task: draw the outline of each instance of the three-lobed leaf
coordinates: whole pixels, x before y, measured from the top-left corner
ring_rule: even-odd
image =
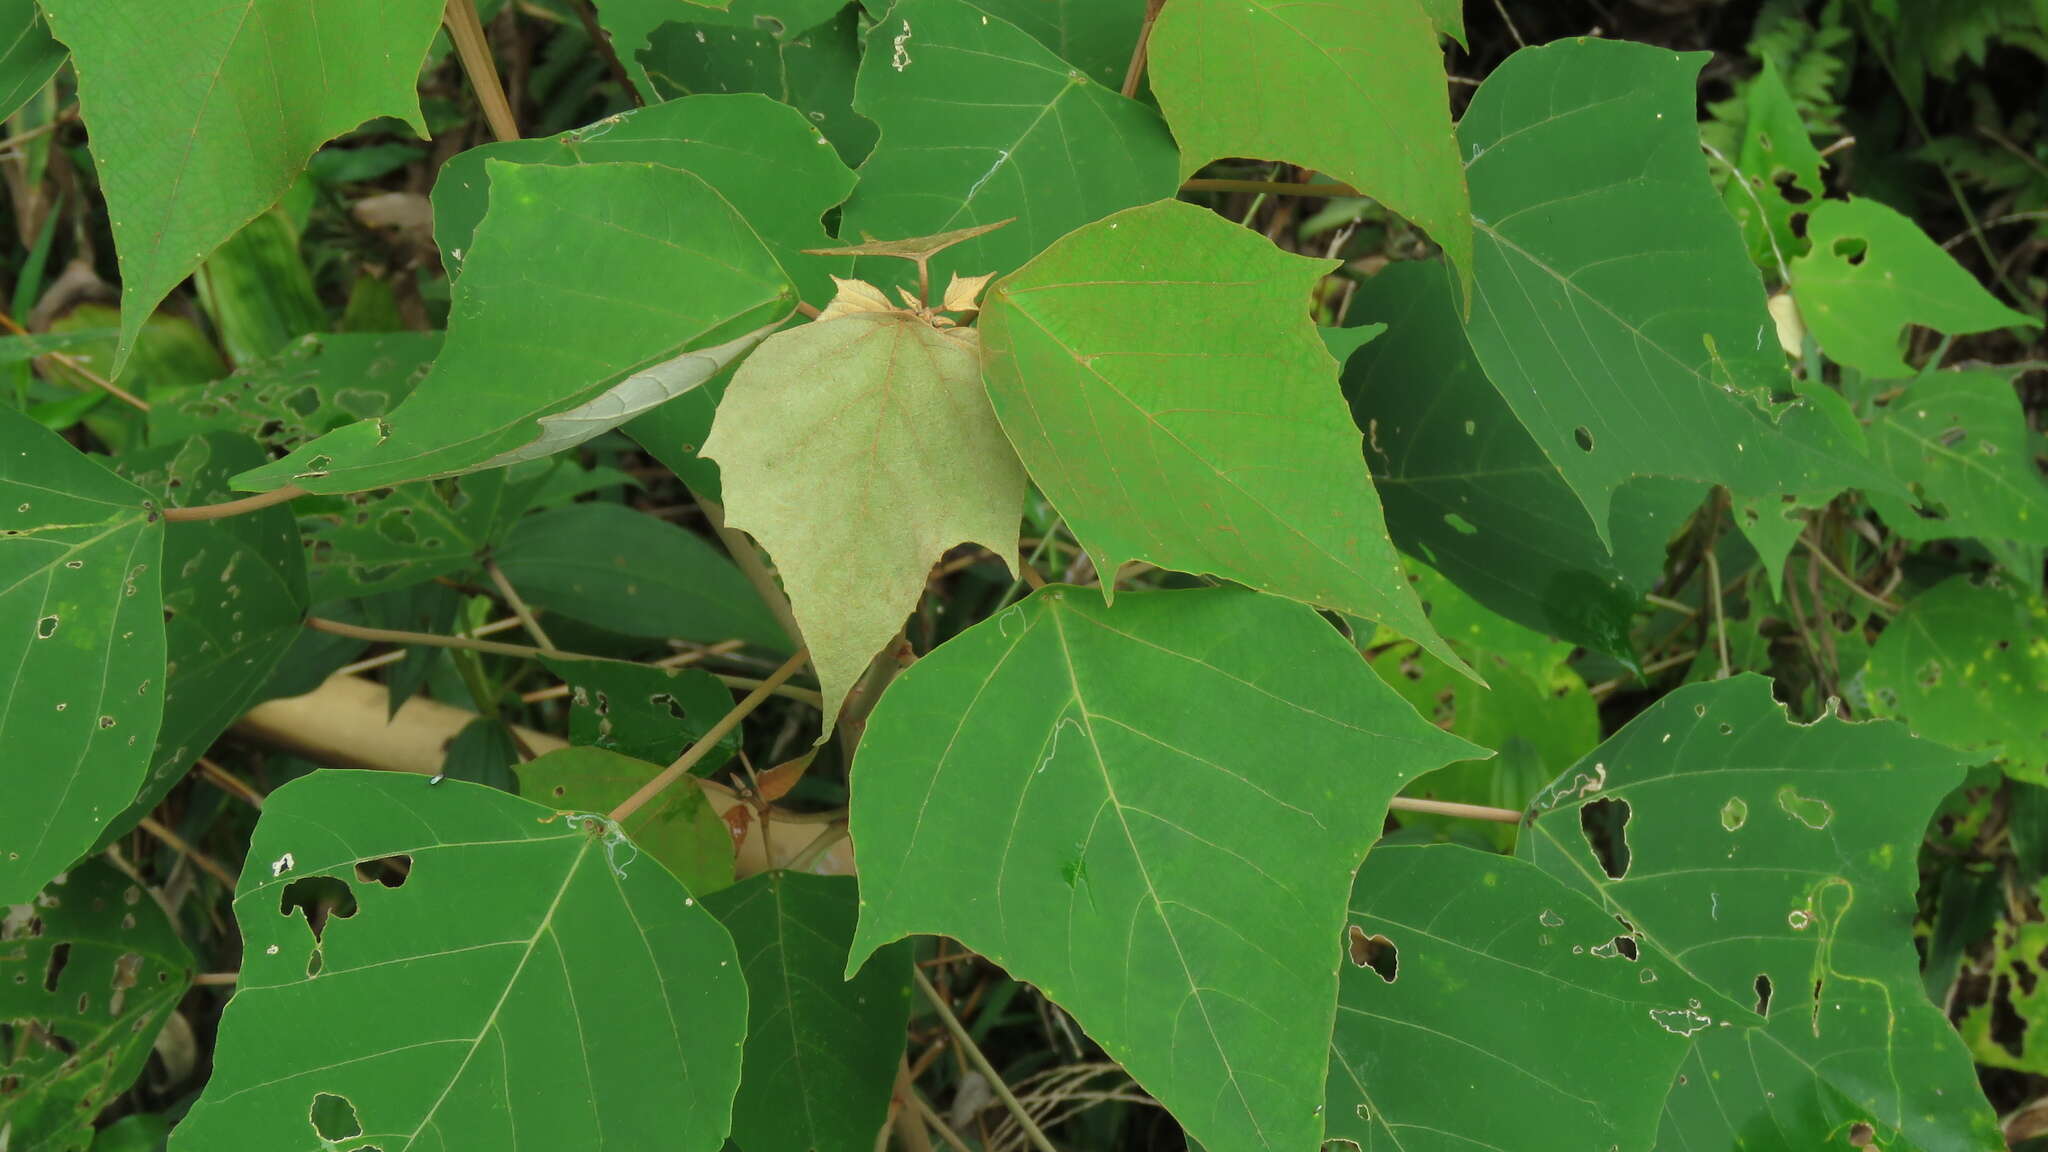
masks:
[[[1119,566],[1134,559],[1227,580],[1387,624],[1462,669],[1462,663],[1435,634],[1401,571],[1361,451],[1361,436],[1343,407],[1335,364],[1304,310],[1310,291],[1330,264],[1282,252],[1261,237],[1194,205],[1164,202],[1123,212],[1071,234],[993,288],[981,320],[987,389],[999,418],[1030,472],[1093,559],[1109,596]]]
[[[1369,671],[1347,641],[1309,609],[1238,588],[1126,594],[1111,608],[1089,589],[1052,586],[962,633],[904,672],[876,708],[853,769],[850,831],[861,861],[862,910],[848,970],[855,970],[884,943],[918,931],[952,936],[1055,999],[1206,1147],[1309,1148],[1317,1142],[1348,879],[1379,831],[1388,801],[1407,779],[1476,750],[1427,724]]]
[[[387,773],[322,770],[273,792],[254,834],[234,906],[245,949],[237,990],[223,1017],[212,1076],[171,1140],[177,1152],[206,1152],[225,1147],[311,1148],[346,1139],[349,1147],[590,1147],[598,1131],[621,1146],[712,1151],[723,1141],[739,1076],[747,997],[730,937],[672,876],[593,816],[560,813],[483,786]]]
[[[24,903],[89,847],[135,797],[146,777],[164,708],[166,651],[163,592],[164,525],[148,492],[121,478],[10,407],[0,406],[0,563],[0,666],[10,670],[0,689],[0,795],[0,905]]]

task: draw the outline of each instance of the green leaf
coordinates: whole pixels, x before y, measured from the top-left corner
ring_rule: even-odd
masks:
[[[1857,1124],[1874,1146],[1960,1151],[1997,1146],[1998,1128],[1955,1031],[1921,990],[1917,956],[1903,927],[1913,918],[1917,847],[1934,805],[1962,775],[1954,752],[1910,737],[1896,724],[1792,723],[1762,677],[1747,675],[1677,690],[1657,701],[1540,795],[1517,854],[1595,900],[1677,970],[1707,985],[1717,996],[1659,1022],[1692,1035],[1694,1047],[1666,1099],[1659,1149],[1730,1147],[1753,1140],[1773,1149],[1855,1144]]]
[[[124,481],[12,408],[0,408],[0,543],[0,666],[9,669],[0,698],[0,796],[0,905],[25,903],[50,879],[90,847],[105,826],[133,799],[145,778],[164,706],[165,633],[162,589],[164,528],[146,491]]]
[[[237,478],[238,485],[261,490],[293,483],[322,494],[355,491],[504,465],[561,451],[701,382],[768,334],[793,307],[794,289],[759,236],[715,188],[693,173],[641,162],[566,166],[487,164],[493,202],[457,282],[446,343],[429,376],[389,415],[359,422],[307,444],[285,459]]]
[[[1806,206],[1826,193],[1821,173],[1824,161],[1812,142],[1797,105],[1787,90],[1774,62],[1766,55],[1759,73],[1743,85],[1740,106],[1745,114],[1740,150],[1722,200],[1742,231],[1753,263],[1775,270],[1807,250],[1808,241],[1793,229],[1793,218],[1808,211]],[[1787,195],[1795,188],[1800,195],[1796,202]]]
[[[2048,785],[2048,720],[2040,706],[2048,687],[2048,608],[2037,592],[1971,576],[1955,576],[1913,597],[1876,640],[1861,684],[1873,714],[1907,720],[1918,734],[1976,754],[1979,760],[2000,758],[2007,773],[2016,779]]]
[[[1246,157],[1299,164],[1348,183],[1429,232],[1468,283],[1473,269],[1472,210],[1451,121],[1438,30],[1418,0],[1328,0],[1314,5],[1268,0],[1176,0],[1159,14],[1149,45],[1151,83],[1181,148],[1180,174],[1184,179],[1218,158]]]
[[[1360,435],[1342,407],[1334,363],[1307,316],[1308,295],[1331,263],[1283,253],[1260,236],[1193,205],[1164,202],[1124,212],[1074,233],[994,288],[982,320],[986,383],[998,416],[1031,473],[1103,573],[1106,597],[1120,564],[1134,560],[1222,578],[1386,624],[1463,668],[1429,625],[1399,568],[1362,455]]]
[[[886,1117],[909,1016],[911,955],[908,944],[892,946],[849,981],[842,978],[840,959],[853,943],[859,891],[853,878],[779,871],[753,877],[704,901],[734,937],[749,988],[749,1020],[742,1086],[734,1105],[733,1142],[743,1148],[765,1152],[779,1149],[818,1152],[870,1152]]]
[[[716,501],[724,499],[718,465],[702,455],[702,446],[708,438],[719,406],[738,366],[733,364],[693,389],[632,420],[622,429],[658,462],[672,471],[693,494]]]
[[[1112,610],[1090,590],[1052,586],[962,633],[904,672],[875,710],[854,768],[850,832],[860,854],[862,910],[849,971],[884,943],[915,932],[951,935],[1055,999],[1205,1146],[1313,1148],[1318,1138],[1347,881],[1379,831],[1389,798],[1410,778],[1473,749],[1425,724],[1365,667],[1348,642],[1309,609],[1235,588],[1125,594]]]
[[[861,21],[858,6],[836,0],[741,0],[718,22],[668,23],[657,29],[639,58],[657,96],[665,101],[708,93],[759,93],[798,110],[810,119],[847,164],[858,164],[871,151],[877,136],[875,124],[853,112],[855,80],[861,57]],[[815,12],[838,13],[814,20]]]
[[[1013,270],[1069,232],[1123,208],[1174,195],[1178,185],[1173,142],[1157,113],[1092,81],[1012,24],[962,0],[899,0],[869,35],[854,108],[880,126],[881,140],[860,171],[860,184],[847,205],[840,235],[851,242],[870,235],[887,241],[1012,220],[1001,228],[948,249],[930,264],[939,285],[952,273],[971,276]],[[901,282],[909,266],[898,260],[863,260],[862,275]]]
[[[1796,530],[1790,501],[1816,507],[1848,485],[1877,491],[1889,485],[1809,402],[1774,400],[1790,384],[1757,274],[1707,174],[1695,122],[1695,77],[1704,57],[1618,41],[1577,39],[1519,51],[1487,78],[1460,124],[1478,234],[1475,290],[1468,334],[1480,364],[1539,446],[1583,502],[1603,540],[1613,541],[1615,492],[1634,478],[1653,475],[1729,488],[1738,522],[1773,571],[1781,569]]]
[[[542,658],[547,668],[570,687],[569,740],[575,745],[593,747],[660,764],[673,762],[732,708],[732,693],[718,678],[697,669],[660,667],[606,660],[562,660]],[[740,751],[737,731],[724,736],[696,768],[698,776],[714,773]]]
[[[1792,264],[1792,288],[1803,320],[1829,359],[1874,377],[1903,377],[1913,373],[1900,354],[1900,329],[1913,323],[1951,334],[1977,333],[2015,325],[2038,326],[2037,319],[2003,306],[1908,218],[1872,199],[1828,200],[1814,206],[1807,227],[1812,252]]]
[[[515,768],[520,756],[519,746],[508,726],[497,717],[481,716],[464,725],[452,740],[448,741],[437,776],[442,779],[468,782],[515,794],[522,792],[520,778]]]
[[[529,604],[625,635],[676,638],[707,642],[736,638],[776,651],[792,651],[791,644],[740,572],[716,548],[699,537],[662,520],[613,503],[587,503],[546,510],[523,520],[495,556],[507,577]]]
[[[1615,495],[1612,551],[1578,498],[1481,369],[1463,332],[1452,286],[1443,268],[1407,261],[1392,265],[1358,287],[1347,315],[1354,321],[1384,321],[1390,330],[1345,362],[1342,382],[1357,425],[1367,431],[1366,454],[1392,539],[1406,553],[1419,557],[1489,608],[1523,625],[1624,658],[1631,658],[1630,624],[1639,604],[1661,576],[1666,545],[1701,501],[1698,485],[1649,477],[1626,482]]]
[[[1366,859],[1352,890],[1335,1032],[1331,1040],[1327,1135],[1366,1148],[1397,1148],[1644,1149],[1656,1135],[1661,1098],[1691,1046],[1679,1029],[1659,1022],[1683,1015],[1709,993],[1657,947],[1638,942],[1599,904],[1525,862],[1452,845],[1381,846]]]
[[[0,1025],[7,1029],[11,1042],[0,1053],[0,1129],[9,1135],[9,1147],[26,1152],[71,1152],[92,1146],[94,1117],[123,1093],[143,1070],[157,1034],[190,985],[195,961],[156,902],[110,864],[96,858],[76,866],[50,884],[21,915],[0,921]]]
[[[52,37],[36,0],[4,0],[0,5],[0,120],[10,118],[32,97],[46,86],[68,56],[67,49]]]
[[[1995,927],[1989,957],[1990,981],[1982,1003],[1967,1004],[1958,1023],[1977,1063],[2023,1071],[2039,1075],[2048,1074],[2048,986],[2048,917],[2048,881],[2041,881],[2025,894],[2032,902],[2021,899]],[[2024,861],[2024,847],[2014,844],[2014,855]]]
[[[250,221],[199,266],[194,281],[202,304],[220,336],[223,349],[238,364],[278,355],[297,339],[328,328],[326,311],[317,294],[308,265],[300,250],[300,230],[283,208],[272,208]]]
[[[279,200],[319,145],[376,117],[395,117],[425,136],[414,85],[442,18],[441,0],[323,0],[317,11],[299,0],[43,0],[52,30],[71,50],[78,79],[79,99],[115,239],[123,290],[121,346],[112,366],[120,372],[149,313],[214,250]]]
[[[440,333],[310,334],[273,357],[244,365],[231,376],[156,401],[148,415],[150,438],[155,443],[173,443],[195,434],[223,429],[252,438],[267,448],[286,450],[350,422],[382,415],[409,393],[440,351]]]
[[[302,500],[295,503],[308,552],[311,601],[316,604],[404,588],[474,567],[478,556],[504,540],[530,502],[540,478],[515,480],[507,469],[499,468],[446,481],[415,483],[321,500]]]
[[[667,22],[704,18],[728,7],[732,0],[593,0],[593,6],[615,54],[628,71],[628,78],[643,97],[653,96],[653,89],[637,62],[639,54],[656,28]]]
[[[322,1145],[308,1112],[323,1103],[377,1146],[589,1147],[598,1131],[621,1147],[715,1151],[723,1138],[739,1073],[747,1001],[730,937],[661,866],[588,816],[565,815],[492,789],[449,780],[437,786],[403,774],[322,770],[273,791],[253,837],[234,907],[245,950],[237,991],[222,1020],[211,1079],[171,1141],[177,1152],[205,1152],[228,1147],[309,1148]],[[322,896],[335,901],[316,933],[302,910]]]
[[[1028,481],[980,386],[979,334],[971,329],[940,329],[915,316],[894,312],[858,312],[799,326],[770,338],[739,368],[703,451],[720,465],[728,525],[749,531],[774,557],[822,687],[827,732],[847,692],[915,610],[932,568],[952,547],[974,542],[1013,565]]]
[[[1921,499],[1917,507],[1883,492],[1869,497],[1891,531],[1909,540],[1976,537],[2039,545],[2048,544],[2048,483],[2034,463],[2033,435],[2011,379],[1999,372],[1932,372],[1916,378],[1879,410],[1870,430],[1871,455]]]
[[[235,517],[165,524],[161,569],[169,575],[162,602],[166,653],[163,717],[148,770],[138,793],[99,835],[100,846],[129,831],[163,799],[185,773],[255,698],[301,631],[309,605],[304,558],[295,519],[287,508],[274,507]],[[253,442],[214,432],[176,445],[130,453],[116,461],[117,471],[149,492],[164,507],[182,507],[230,500],[229,476],[265,458]]]
[[[683,780],[665,790],[629,816],[622,826],[634,844],[674,875],[692,894],[707,896],[733,884],[735,850],[733,833],[692,780]],[[612,810],[661,772],[664,766],[594,747],[578,747],[553,751],[519,767],[519,793],[549,807],[601,812]],[[742,956],[750,954],[742,942]]]
[[[1025,31],[1060,58],[1109,90],[1121,90],[1142,22],[1143,5],[1104,3],[1099,0],[977,0],[980,9]]]
[[[698,176],[752,227],[805,296],[821,304],[832,295],[831,273],[847,273],[851,261],[805,255],[802,249],[826,247],[833,242],[819,218],[846,199],[856,177],[824,143],[819,130],[794,108],[754,95],[705,95],[631,110],[552,137],[487,144],[453,156],[436,177],[433,200],[436,239],[451,277],[461,275],[490,200],[489,161],[523,165],[580,166],[604,163],[645,163],[683,170]]]

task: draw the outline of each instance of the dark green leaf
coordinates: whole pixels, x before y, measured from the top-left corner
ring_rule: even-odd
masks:
[[[907,670],[879,703],[854,765],[851,834],[860,851],[862,912],[849,970],[885,943],[917,931],[950,935],[1050,995],[1172,1112],[1192,1138],[1214,1147],[1314,1148],[1318,1139],[1347,880],[1378,832],[1389,799],[1407,779],[1474,750],[1423,722],[1367,669],[1347,641],[1309,609],[1240,589],[1126,593],[1111,610],[1094,590],[1053,586],[959,635]]]
[[[854,86],[861,55],[861,22],[858,7],[839,0],[738,0],[722,22],[670,23],[657,28],[639,59],[657,95],[664,100],[713,93],[760,93],[805,113],[847,164],[858,164],[872,150],[877,134],[874,123],[853,113]],[[817,10],[838,14],[813,21]],[[742,13],[750,15],[744,24],[737,22]]]
[[[667,668],[605,660],[544,660],[546,667],[570,687],[569,738],[573,744],[598,748],[663,765],[676,759],[732,708],[732,692],[713,675],[696,669]],[[738,733],[725,735],[696,768],[699,776],[714,773],[739,751]]]
[[[529,504],[541,478],[515,479],[508,468],[498,468],[443,481],[427,481],[295,504],[308,551],[312,603],[319,603],[408,587],[475,566],[478,556],[502,541]]]
[[[614,52],[628,71],[629,79],[644,96],[652,96],[652,89],[636,62],[651,33],[664,23],[705,18],[728,7],[732,0],[591,0]]]
[[[1666,1100],[1659,1149],[1750,1146],[1790,1150],[1855,1144],[1858,1124],[1873,1147],[1957,1150],[1995,1147],[2000,1139],[1961,1042],[1921,989],[1916,954],[1903,927],[1913,917],[1917,846],[1933,806],[1962,775],[1957,754],[1911,737],[1897,724],[1792,723],[1762,677],[1747,676],[1679,689],[1659,700],[1545,790],[1517,853],[1593,899],[1715,996],[1658,1020],[1693,1037],[1694,1046]]]
[[[733,1141],[751,1152],[870,1152],[887,1115],[909,1015],[911,954],[908,944],[891,946],[850,981],[842,978],[841,961],[853,942],[859,893],[853,878],[779,871],[753,877],[704,901],[734,937],[749,988],[749,1023],[741,1089],[734,1106]]]
[[[348,423],[384,414],[408,394],[438,353],[442,339],[439,333],[317,334],[303,338],[275,357],[248,364],[226,378],[156,401],[148,416],[151,440],[171,443],[197,433],[226,429],[253,438],[268,448],[286,450]]]
[[[1920,499],[1917,507],[1883,492],[1870,494],[1871,503],[1894,532],[1909,540],[1976,537],[2048,546],[2048,483],[2035,463],[2034,437],[2011,380],[1997,372],[1935,372],[1914,379],[1879,411],[1868,434],[1873,459],[1884,465]]]
[[[67,50],[52,37],[36,0],[5,0],[0,6],[0,120],[9,118],[50,81],[67,57]]]
[[[353,1115],[356,1131],[386,1150],[423,1146],[578,1148],[591,1146],[598,1132],[620,1147],[713,1152],[724,1137],[739,1076],[746,998],[730,937],[660,865],[590,815],[561,814],[491,789],[453,781],[434,785],[403,774],[325,770],[273,791],[254,835],[235,905],[245,951],[237,991],[222,1020],[212,1077],[172,1140],[177,1152],[214,1152],[227,1147],[312,1148],[322,1143],[308,1116],[318,1104]],[[316,933],[304,910],[318,900],[326,909]]]
[[[521,794],[521,781],[514,769],[519,759],[518,746],[509,728],[495,717],[479,717],[465,725],[448,744],[439,773],[442,779],[468,782],[515,794]]]
[[[230,359],[240,364],[277,355],[297,339],[328,328],[326,312],[316,292],[309,267],[300,252],[300,229],[281,207],[259,214],[207,258],[194,275],[200,299]]]
[[[164,527],[146,491],[122,479],[11,408],[0,407],[0,573],[0,666],[9,669],[0,693],[0,797],[0,905],[23,903],[93,844],[107,824],[135,797],[147,774],[165,703],[165,632],[162,591]]]
[[[52,883],[26,907],[0,921],[0,1024],[10,1039],[0,1051],[0,1130],[17,1152],[72,1152],[93,1146],[93,1120],[141,1074],[157,1034],[190,985],[195,961],[159,905],[109,863],[96,859],[78,865]]]

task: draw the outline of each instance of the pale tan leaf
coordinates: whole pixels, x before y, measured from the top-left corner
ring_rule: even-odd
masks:
[[[979,543],[1014,566],[1027,475],[996,420],[981,384],[978,335],[971,330],[942,330],[902,312],[857,312],[787,330],[768,339],[743,363],[725,395],[702,454],[718,461],[729,523],[753,534],[775,559],[823,687],[827,731],[850,687],[913,611],[932,565],[957,544]]]
[[[994,273],[971,277],[963,277],[956,273],[951,278],[945,293],[942,307],[944,311],[961,312],[979,311],[979,301],[982,291],[993,277]]]
[[[820,323],[853,314],[894,312],[898,310],[878,288],[862,280],[831,276],[838,290],[834,298],[815,320]]]

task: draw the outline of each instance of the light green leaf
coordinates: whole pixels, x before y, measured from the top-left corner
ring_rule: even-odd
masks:
[[[629,816],[622,826],[635,845],[674,875],[695,897],[707,896],[733,884],[735,851],[733,834],[693,780],[684,780],[662,792]],[[577,747],[550,752],[518,767],[519,794],[551,808],[606,812],[616,807],[661,772],[664,766],[594,747]]]
[[[1869,436],[1872,456],[1920,498],[1918,507],[1882,492],[1869,498],[1892,531],[1909,540],[1974,537],[2048,545],[2048,483],[2034,463],[2033,436],[2012,381],[1998,372],[1936,372],[1917,377],[1877,412]]]
[[[774,557],[822,687],[827,733],[847,692],[915,610],[932,567],[954,546],[975,542],[1013,565],[1028,480],[981,387],[978,333],[971,329],[938,329],[919,317],[894,312],[864,312],[809,323],[772,337],[739,368],[703,451],[720,465],[728,525],[749,531]]]
[[[1657,1019],[1692,1036],[1694,1046],[1667,1098],[1658,1149],[1754,1146],[1805,1150],[1855,1144],[1858,1124],[1870,1146],[1947,1152],[1997,1147],[1998,1130],[1958,1036],[1921,990],[1917,956],[1903,926],[1913,918],[1917,849],[1930,813],[1963,773],[1958,755],[1910,737],[1896,724],[1792,723],[1761,676],[1679,688],[1661,699],[1545,789],[1517,854],[1600,903],[1646,945],[1673,959],[1657,978],[1682,974],[1706,984],[1718,997]]]
[[[623,1147],[709,1152],[721,1146],[739,1076],[747,997],[730,937],[661,866],[588,816],[566,815],[482,786],[387,773],[322,770],[272,792],[253,838],[235,904],[245,954],[237,990],[222,1020],[211,1079],[171,1141],[176,1152],[211,1152],[228,1147],[316,1148],[323,1142],[308,1113],[323,1104],[333,1133],[391,1150],[426,1146],[582,1148],[602,1138]],[[316,933],[300,909],[322,895],[340,899]]]
[[[304,556],[295,519],[288,508],[272,507],[241,516],[166,524],[161,567],[169,575],[163,599],[166,658],[163,717],[147,774],[138,793],[99,836],[101,846],[130,830],[148,814],[252,701],[301,632],[309,604]],[[117,472],[150,492],[162,507],[182,507],[230,500],[229,476],[265,458],[260,447],[227,433],[211,433],[183,443],[129,454],[116,461]]]
[[[879,703],[854,766],[850,833],[860,855],[862,908],[850,971],[886,942],[917,932],[951,935],[1057,1001],[1206,1147],[1309,1149],[1317,1145],[1348,879],[1379,831],[1389,799],[1407,779],[1474,750],[1423,722],[1365,667],[1347,641],[1309,609],[1235,588],[1125,594],[1112,610],[1091,590],[1054,586],[958,635],[906,671]]]
[[[986,383],[997,414],[1035,480],[1094,559],[1107,596],[1119,565],[1134,559],[1225,579],[1386,624],[1463,668],[1430,627],[1400,570],[1361,452],[1361,437],[1342,406],[1334,363],[1307,315],[1309,293],[1331,264],[1283,253],[1257,234],[1192,205],[1165,202],[1127,211],[1074,233],[992,289],[982,320]]]
[[[1742,230],[1753,263],[1775,271],[1807,250],[1808,241],[1793,229],[1792,218],[1826,193],[1821,173],[1824,161],[1812,142],[1799,109],[1785,86],[1774,62],[1766,55],[1759,73],[1742,86],[1741,107],[1745,116],[1739,153],[1722,199]],[[1794,188],[1801,194],[1797,204],[1787,196]]]
[[[644,99],[654,97],[654,91],[638,62],[638,57],[654,30],[667,22],[699,20],[728,7],[732,0],[593,0],[593,6],[615,54],[628,71],[628,77]]]
[[[312,604],[404,588],[474,567],[479,556],[505,539],[539,487],[539,479],[516,480],[502,467],[449,480],[423,482],[320,500],[302,499],[294,503],[307,549]]]
[[[1384,321],[1390,330],[1344,363],[1343,384],[1356,424],[1367,432],[1366,455],[1394,543],[1442,572],[1464,592],[1520,624],[1624,658],[1632,658],[1629,627],[1642,598],[1661,576],[1667,543],[1702,500],[1698,484],[1653,478],[1628,481],[1618,491],[1612,516],[1615,544],[1611,551],[1578,498],[1481,369],[1462,331],[1454,290],[1443,267],[1409,261],[1392,265],[1358,287],[1347,315],[1355,321]]]
[[[1487,78],[1460,124],[1479,240],[1469,338],[1480,365],[1586,507],[1602,539],[1612,541],[1615,491],[1637,477],[1660,476],[1729,488],[1739,525],[1774,572],[1781,569],[1798,523],[1787,515],[1797,503],[1816,507],[1848,485],[1878,491],[1892,482],[1860,461],[1860,451],[1809,402],[1775,400],[1790,385],[1756,270],[1708,176],[1695,121],[1695,77],[1704,58],[1626,42],[1579,39],[1519,51]]]
[[[50,81],[67,57],[67,49],[52,37],[36,0],[4,0],[0,5],[0,121],[9,118]]]
[[[733,935],[749,987],[749,1025],[742,1086],[734,1106],[733,1143],[755,1152],[870,1152],[886,1119],[910,1010],[909,945],[893,945],[849,981],[841,977],[841,959],[853,943],[859,891],[853,878],[778,871],[754,877],[707,898],[705,903]]]
[[[148,415],[150,438],[154,443],[175,443],[193,434],[219,430],[241,433],[268,448],[288,450],[344,424],[384,414],[408,394],[439,352],[440,333],[309,334],[274,357],[248,364],[226,378],[155,401]]]
[[[516,165],[488,164],[493,201],[458,280],[446,343],[429,376],[389,415],[347,426],[302,447],[285,459],[236,478],[243,488],[268,489],[292,483],[323,494],[356,491],[507,464],[567,448],[699,383],[768,334],[792,308],[795,290],[757,234],[717,190],[695,174],[652,164]]]
[[[860,183],[846,208],[840,236],[850,242],[869,236],[892,241],[1011,220],[1010,224],[946,250],[931,263],[937,288],[953,273],[970,276],[1011,271],[1073,229],[1124,208],[1173,195],[1178,187],[1174,145],[1157,113],[1094,82],[1013,25],[963,0],[899,0],[869,35],[854,108],[880,125],[881,139],[860,171]],[[901,281],[909,264],[880,259],[861,262],[862,276]]]
[[[832,296],[831,273],[847,273],[851,261],[805,255],[802,250],[833,244],[820,219],[844,200],[855,184],[854,175],[825,144],[817,128],[793,108],[755,95],[707,95],[627,111],[552,137],[487,144],[455,155],[437,174],[433,197],[436,240],[451,276],[461,275],[490,200],[489,162],[525,165],[577,166],[604,163],[645,163],[687,171],[699,177],[752,227],[806,297],[821,305]]]
[[[1177,0],[1161,11],[1149,45],[1151,83],[1181,148],[1180,174],[1184,179],[1218,158],[1247,157],[1299,164],[1348,183],[1429,232],[1468,283],[1473,268],[1471,207],[1452,125],[1438,28],[1418,0],[1326,0],[1315,5],[1268,0]]]
[[[12,408],[0,408],[0,564],[0,666],[9,669],[0,693],[0,796],[0,906],[26,902],[50,879],[90,847],[105,826],[135,797],[145,777],[164,707],[165,635],[162,588],[163,526],[146,491],[124,481]]]
[[[1440,36],[1454,39],[1462,46],[1469,47],[1463,21],[1463,0],[1421,0],[1421,5]]]
[[[259,214],[224,243],[195,270],[194,282],[201,304],[219,335],[222,349],[239,365],[277,355],[298,339],[328,328],[328,316],[313,284],[312,273],[300,251],[300,228],[281,206]]]
[[[16,1152],[75,1152],[93,1145],[93,1121],[100,1111],[123,1093],[143,1070],[157,1034],[191,984],[195,961],[159,905],[109,863],[96,859],[80,864],[51,883],[20,916],[0,917],[0,1025],[7,1028],[11,1043],[0,1054],[0,1129]]]
[[[1690,1048],[1680,1029],[1663,1024],[1710,994],[1656,946],[1639,942],[1599,904],[1525,862],[1452,845],[1381,846],[1366,859],[1352,890],[1335,1032],[1331,1041],[1327,1135],[1365,1148],[1434,1149],[1647,1149],[1655,1136],[1662,1097]]]
[[[593,747],[661,765],[672,762],[732,709],[732,693],[717,677],[697,669],[660,667],[607,660],[564,660],[542,658],[548,669],[570,687],[569,739],[575,745]],[[738,732],[725,735],[695,769],[699,776],[713,774],[739,752]]]
[[[858,6],[836,0],[738,0],[732,9],[716,22],[668,23],[655,30],[638,59],[659,98],[665,100],[712,93],[759,93],[796,109],[815,124],[846,164],[859,164],[871,150],[878,134],[874,124],[853,112],[854,83],[861,58],[862,30]],[[817,11],[838,14],[816,18]]]
[[[1873,714],[1903,719],[1919,734],[1976,754],[1979,760],[2000,758],[2007,773],[2018,780],[2048,785],[2048,717],[2041,704],[2048,696],[2048,609],[2036,590],[2010,587],[1993,579],[1957,575],[1913,597],[1876,640],[1861,685]]]
[[[112,226],[123,287],[121,347],[113,366],[119,373],[147,316],[213,250],[278,201],[322,143],[376,117],[395,117],[425,136],[414,85],[444,10],[440,0],[322,0],[317,9],[300,0],[43,0],[52,30],[71,50],[78,78],[79,100]]]
[[[1872,199],[1847,201],[1828,200],[1814,206],[1807,227],[1812,252],[1792,264],[1792,288],[1803,320],[1824,352],[1837,363],[1876,377],[1902,377],[1913,373],[1900,354],[1900,329],[1912,323],[1950,334],[1968,334],[2017,325],[2038,326],[2037,319],[2003,306],[1908,218]]]
[[[523,519],[495,557],[508,578],[530,604],[625,635],[678,638],[706,642],[737,638],[776,651],[791,651],[791,644],[742,575],[713,545],[675,525],[614,503],[585,503],[547,510]]]

